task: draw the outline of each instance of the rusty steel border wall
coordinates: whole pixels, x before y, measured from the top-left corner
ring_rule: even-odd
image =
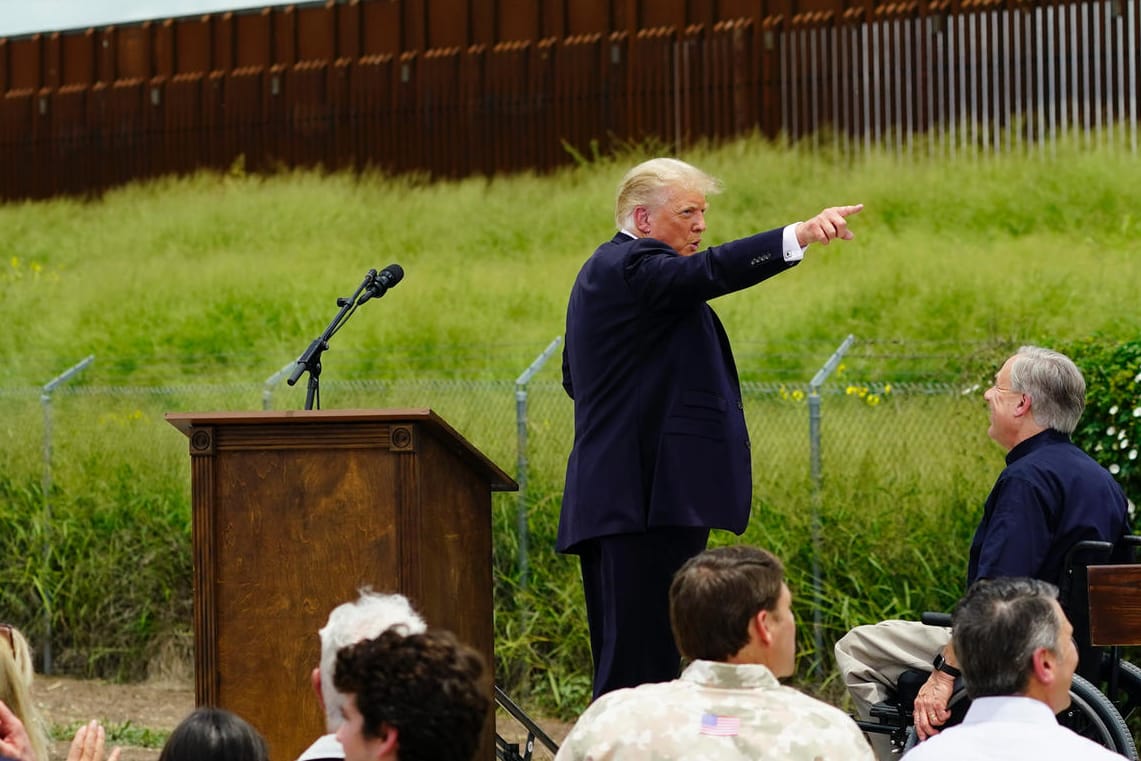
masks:
[[[855,149],[886,145],[910,151],[919,136],[934,136],[948,151],[970,147],[1000,151],[1077,132],[1137,147],[1141,0],[1046,2],[979,0],[808,5],[791,2],[603,0],[478,3],[473,0],[357,0],[309,4],[0,39],[0,200],[93,194],[131,180],[208,168],[224,170],[240,159],[250,172],[290,167],[425,172],[440,178],[555,168],[581,155],[651,138],[678,151],[698,140],[717,142],[757,130],[768,136],[834,141]]]

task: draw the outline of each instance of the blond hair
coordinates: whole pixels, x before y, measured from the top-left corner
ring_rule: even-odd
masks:
[[[26,639],[18,629],[11,627],[12,647],[9,648],[7,639],[0,636],[0,698],[25,726],[34,756],[39,761],[48,761],[49,742],[46,725],[31,696],[34,673],[31,650]]]
[[[720,192],[722,188],[720,181],[701,170],[683,161],[673,158],[659,157],[644,162],[630,169],[619,184],[616,201],[615,220],[617,227],[629,230],[633,230],[635,209],[639,207],[653,208],[665,202],[666,190],[679,189],[699,192],[704,196],[712,195]]]

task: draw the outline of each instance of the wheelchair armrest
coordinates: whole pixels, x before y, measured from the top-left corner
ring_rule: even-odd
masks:
[[[921,614],[921,622],[926,625],[947,627],[951,627],[951,613],[928,611]]]

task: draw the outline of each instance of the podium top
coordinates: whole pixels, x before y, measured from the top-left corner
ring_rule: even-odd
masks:
[[[518,491],[518,485],[514,480],[431,409],[408,409],[300,410],[165,413],[164,418],[189,438],[195,427],[216,426],[247,426],[300,425],[318,423],[366,424],[371,423],[415,423],[423,426],[438,438],[447,442],[465,459],[484,473],[493,491]]]

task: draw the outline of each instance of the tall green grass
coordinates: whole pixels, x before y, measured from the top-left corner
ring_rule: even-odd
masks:
[[[35,633],[48,599],[61,669],[136,679],[161,660],[190,652],[189,477],[185,439],[162,421],[163,411],[257,408],[257,396],[203,391],[203,384],[259,384],[299,354],[324,328],[367,271],[398,261],[408,273],[403,283],[353,316],[324,353],[324,407],[430,405],[510,472],[514,462],[511,382],[563,328],[565,298],[579,265],[612,232],[613,187],[627,166],[643,157],[634,154],[582,164],[547,177],[525,175],[429,184],[418,178],[292,173],[269,178],[207,174],[125,187],[96,200],[0,205],[0,316],[6,329],[0,362],[0,612]],[[711,200],[709,244],[809,216],[828,204],[863,202],[852,242],[812,248],[805,263],[767,284],[717,301],[745,381],[804,383],[850,332],[860,338],[838,382],[944,381],[964,387],[990,376],[1013,346],[1024,341],[1054,344],[1096,334],[1109,341],[1137,337],[1136,284],[1141,281],[1135,189],[1141,182],[1141,162],[1133,155],[1061,144],[1053,154],[902,160],[877,151],[857,158],[776,145],[754,138],[684,156],[724,179],[726,193]],[[824,481],[815,489],[807,464],[807,413],[803,402],[758,392],[746,400],[757,464],[753,522],[742,539],[717,533],[713,542],[749,541],[774,549],[787,561],[801,624],[801,676],[807,685],[829,678],[831,641],[853,624],[949,606],[962,591],[967,542],[1003,455],[985,436],[985,413],[977,396],[896,394],[875,407],[845,395],[824,398]],[[497,669],[510,690],[541,710],[572,716],[589,696],[590,658],[575,560],[552,552],[572,411],[557,390],[557,357],[540,373],[531,419],[530,576],[525,588],[517,572],[516,496],[497,495],[494,514]],[[57,397],[52,491],[42,492],[41,413],[36,388],[90,353],[98,359]],[[387,394],[335,385],[355,378],[410,382],[482,379],[507,385],[504,394],[426,385]],[[301,407],[304,389],[276,389],[275,406]],[[811,637],[818,614],[825,639],[822,652]],[[818,590],[811,574],[814,558],[822,566]],[[165,388],[135,396],[126,387]]]

